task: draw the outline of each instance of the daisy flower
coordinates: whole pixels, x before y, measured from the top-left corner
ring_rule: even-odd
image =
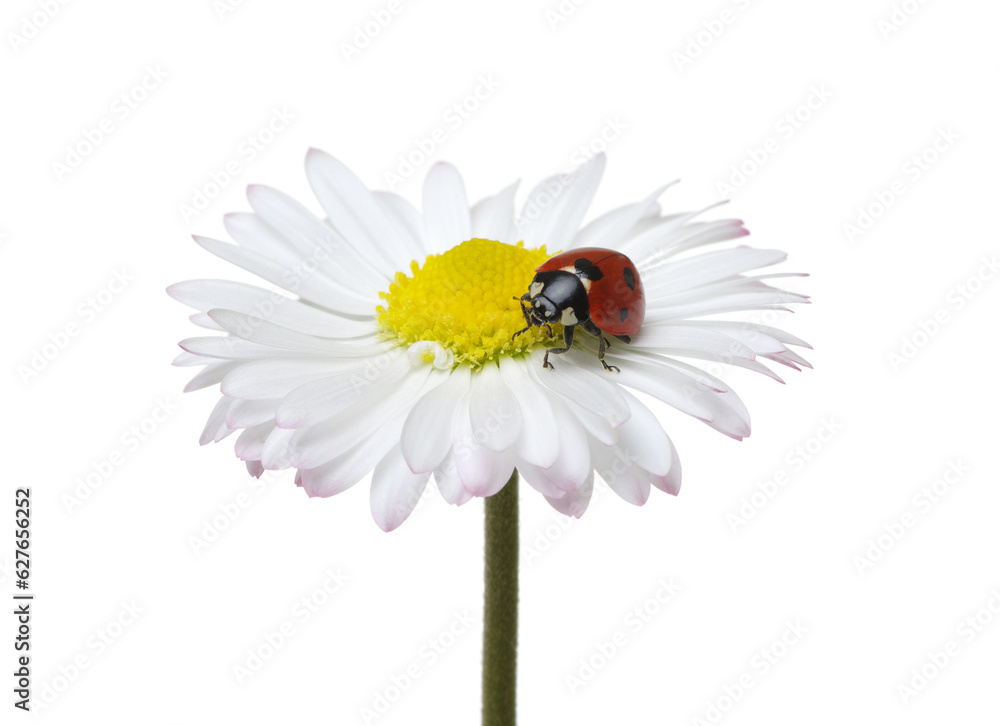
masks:
[[[753,273],[785,259],[781,251],[738,246],[707,250],[701,248],[748,235],[741,220],[695,221],[700,212],[663,215],[657,200],[669,185],[581,226],[602,177],[606,158],[599,154],[572,173],[553,176],[532,189],[519,214],[515,214],[516,183],[470,207],[460,172],[446,162],[433,166],[425,180],[421,212],[398,194],[369,190],[346,166],[323,151],[309,150],[304,167],[324,216],[275,189],[253,184],[246,193],[253,213],[227,214],[224,226],[236,244],[195,236],[200,246],[286,292],[213,278],[190,281],[168,287],[169,295],[198,311],[191,320],[213,334],[182,340],[177,365],[203,367],[184,390],[220,385],[221,396],[207,422],[200,442],[218,441],[239,430],[234,451],[255,477],[265,470],[296,468],[295,481],[311,496],[327,497],[344,491],[371,473],[371,509],[377,525],[389,532],[406,520],[431,478],[446,501],[458,505],[499,492],[515,470],[558,511],[579,518],[588,506],[596,472],[628,503],[643,505],[653,486],[676,496],[682,479],[679,458],[659,421],[632,391],[645,393],[738,440],[750,434],[749,413],[737,395],[720,379],[683,359],[745,367],[781,380],[762,361],[767,360],[797,369],[808,364],[788,347],[807,343],[771,326],[717,319],[720,313],[781,309],[807,298],[772,287],[767,280],[786,275]],[[633,261],[645,290],[646,312],[640,332],[627,343],[613,339],[605,359],[621,371],[606,371],[597,359],[598,339],[579,332],[569,352],[550,356],[554,370],[542,368],[546,349],[562,347],[564,326],[532,327],[515,337],[526,325],[521,303],[538,266],[560,251],[596,246],[622,252]]]

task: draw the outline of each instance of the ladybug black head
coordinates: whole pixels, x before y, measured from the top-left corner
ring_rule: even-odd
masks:
[[[531,300],[532,310],[532,316],[541,322],[555,323],[560,320],[561,312],[554,303],[542,294],[536,297]]]
[[[551,323],[561,322],[565,325],[571,325],[587,320],[589,316],[589,307],[587,293],[582,281],[575,275],[566,271],[555,270],[538,272],[531,283],[529,295],[533,308],[533,315],[544,322]]]

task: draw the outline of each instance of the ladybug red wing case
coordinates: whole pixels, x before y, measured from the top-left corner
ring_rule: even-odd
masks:
[[[590,306],[590,318],[598,328],[612,335],[636,335],[639,331],[645,314],[645,298],[641,281],[634,263],[625,255],[617,251],[601,248],[579,248],[564,252],[551,258],[537,268],[538,271],[563,270],[574,273],[590,287],[587,294]]]

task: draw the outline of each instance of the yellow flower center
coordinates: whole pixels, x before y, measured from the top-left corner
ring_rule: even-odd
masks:
[[[388,291],[379,293],[385,304],[377,306],[378,324],[386,337],[408,346],[421,341],[432,341],[452,352],[456,363],[468,363],[475,367],[500,355],[519,355],[538,344],[550,342],[542,328],[533,327],[517,337],[512,336],[526,326],[518,298],[527,292],[536,268],[551,256],[543,246],[536,249],[525,249],[522,241],[514,245],[483,239],[470,239],[441,254],[428,256],[421,267],[415,260],[410,265],[412,277],[398,271]],[[553,331],[556,343],[562,327],[557,325]]]

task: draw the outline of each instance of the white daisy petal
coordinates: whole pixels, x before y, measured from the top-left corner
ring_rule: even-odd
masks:
[[[471,395],[469,405],[471,430],[477,441],[490,450],[497,452],[508,450],[517,440],[521,429],[521,411],[517,401],[501,376],[498,365],[487,364],[471,377]]]
[[[344,409],[337,415],[313,425],[297,429],[290,439],[292,454],[295,465],[300,468],[312,468],[352,450],[373,437],[386,422],[397,416],[402,420],[432,374],[436,378],[442,374],[427,367],[393,385],[386,386],[381,395],[367,397]]]
[[[170,363],[175,366],[185,367],[202,366],[211,363],[217,363],[214,360],[193,354],[186,352],[188,351],[183,351],[174,358],[174,360]]]
[[[226,420],[227,427],[233,429],[247,428],[266,422],[274,422],[276,405],[280,402],[275,399],[264,399],[260,400],[235,400],[227,411]]]
[[[294,389],[309,382],[333,375],[354,368],[357,364],[356,359],[338,360],[328,360],[320,358],[283,358],[278,357],[246,362],[223,377],[221,388],[223,393],[236,398],[253,399],[282,398]]]
[[[423,187],[423,211],[425,220],[427,252],[432,253],[440,252],[471,238],[471,223],[464,183],[457,169],[452,164],[437,162],[429,171]]]
[[[682,468],[680,459],[672,442],[668,437],[668,442],[670,450],[671,464],[670,469],[666,475],[651,474],[651,483],[658,488],[671,495],[676,496],[679,494],[682,477]]]
[[[327,356],[337,353],[344,355],[377,355],[386,350],[387,346],[380,344],[372,337],[347,340],[315,336],[303,333],[248,315],[230,310],[215,308],[208,313],[224,330],[244,340],[261,345]]]
[[[366,289],[370,286],[377,289],[392,276],[393,270],[389,262],[379,259],[377,252],[381,247],[360,249],[349,243],[347,238],[339,228],[322,220],[303,205],[279,190],[268,186],[255,184],[247,187],[247,199],[256,215],[276,231],[294,247],[301,260],[314,262],[319,274],[349,286],[356,286],[360,280],[366,283],[361,289]],[[343,275],[345,263],[350,263],[351,277]],[[378,209],[372,199],[373,208]]]
[[[306,383],[287,393],[277,406],[274,417],[278,426],[285,428],[304,428],[339,415],[364,400],[383,396],[385,388],[393,388],[403,380],[410,368],[405,355],[395,351],[383,367],[374,367],[370,361],[365,365],[324,378]],[[366,375],[369,369],[373,371],[371,375]]]
[[[662,370],[671,369],[685,377],[689,382],[685,387],[685,393],[692,400],[701,399],[710,411],[710,419],[705,421],[713,428],[733,438],[740,440],[750,435],[750,422],[749,413],[742,401],[734,391],[726,389],[721,380],[693,366],[668,358],[663,358],[655,362]]]
[[[207,251],[307,300],[330,310],[350,315],[372,315],[376,302],[374,295],[377,289],[373,288],[371,297],[362,296],[343,285],[317,274],[309,274],[309,266],[305,264],[298,267],[288,267],[257,252],[209,238],[194,236],[195,241]]]
[[[204,313],[196,313],[189,316],[189,320],[196,325],[203,328],[216,331],[221,331],[225,330]]]
[[[234,445],[234,451],[237,457],[244,461],[260,463],[260,458],[263,454],[264,445],[268,437],[275,429],[273,420],[246,428],[239,436]]]
[[[200,437],[199,442],[202,446],[212,441],[216,443],[232,433],[233,429],[228,428],[226,424],[226,417],[230,406],[234,403],[234,399],[223,396],[218,402],[211,413]]]
[[[672,443],[653,413],[632,394],[624,390],[625,396],[631,410],[631,417],[619,430],[620,435],[619,446],[629,459],[651,474],[658,476],[667,475],[674,463],[674,456]]]
[[[423,494],[429,477],[429,473],[417,474],[412,473],[403,458],[398,442],[374,469],[370,494],[370,500],[372,515],[379,527],[386,532],[394,530],[408,518]]]
[[[806,342],[781,330],[771,327],[758,324],[739,322],[717,321],[685,321],[682,325],[690,330],[724,335],[740,342],[757,354],[780,354],[788,351],[787,345],[794,345],[802,347],[811,348]]]
[[[600,445],[592,447],[592,454],[595,470],[614,492],[626,501],[637,506],[641,506],[647,501],[651,488],[648,476],[619,446],[607,446]]]
[[[715,205],[694,212],[666,217],[621,245],[621,250],[636,262],[640,272],[644,275],[658,265],[663,264],[676,255],[699,246],[741,237],[748,235],[749,231],[743,227],[742,219],[727,219],[689,224],[687,222]]]
[[[607,359],[614,362],[621,370],[616,377],[621,385],[652,395],[667,404],[702,421],[711,422],[714,417],[709,401],[705,399],[702,388],[688,378],[673,370],[656,364],[654,360],[634,355],[624,356],[619,359],[615,354],[608,354]]]
[[[205,368],[193,377],[190,380],[184,387],[184,392],[188,392],[214,385],[220,382],[233,370],[240,365],[240,361],[218,361],[205,366]]]
[[[385,209],[361,181],[350,170],[334,157],[317,149],[309,149],[306,160],[306,175],[315,194],[333,226],[361,257],[367,260],[390,278],[399,265],[400,259],[409,255],[412,246],[404,231],[385,213]]]
[[[611,446],[617,443],[619,437],[618,428],[611,425],[608,420],[579,405],[572,400],[563,398],[561,402],[568,407],[572,414],[581,424],[589,436],[606,446]]]
[[[557,499],[546,495],[546,499],[552,507],[561,513],[578,519],[584,514],[591,500],[593,489],[593,472],[592,470],[586,481],[573,491],[566,492],[564,496]]]
[[[661,290],[669,291],[671,295],[751,270],[779,263],[788,256],[780,250],[767,250],[742,246],[733,249],[710,251],[665,265],[645,286],[648,293],[653,294]]]
[[[459,478],[464,489],[474,496],[485,497],[491,496],[497,493],[511,477],[516,459],[516,454],[512,449],[502,452],[494,452],[484,448],[468,458],[456,455],[456,463]]]
[[[223,223],[227,233],[241,247],[293,268],[303,260],[292,244],[260,218],[252,212],[232,212],[223,216]]]
[[[553,370],[543,369],[543,351],[535,350],[532,355],[533,364],[528,371],[539,384],[607,420],[612,427],[616,427],[627,421],[629,414],[629,408],[619,387],[606,376],[603,371],[599,374],[590,370],[593,362],[589,356],[585,356],[579,351],[572,351],[559,357],[550,356],[554,361],[565,360],[569,363],[565,365],[553,364],[558,367],[558,374]]]
[[[525,244],[535,246],[545,245],[552,250],[564,249],[569,246],[593,199],[602,176],[606,161],[604,153],[598,153],[572,173],[550,177],[534,188],[530,194],[518,222],[518,227]]]
[[[802,296],[779,290],[768,290],[757,292],[739,292],[706,296],[699,299],[686,299],[658,300],[652,304],[647,304],[647,319],[658,320],[670,320],[686,318],[693,318],[722,313],[753,310],[774,310],[791,311],[786,305],[794,303],[808,303]]]
[[[423,473],[435,470],[450,450],[453,413],[469,386],[470,372],[468,367],[460,366],[450,374],[445,382],[422,397],[413,408],[407,418],[402,432],[401,447],[402,453],[411,470],[416,473]]]
[[[471,236],[475,238],[504,241],[516,241],[517,235],[516,220],[514,210],[514,198],[520,182],[515,182],[507,187],[497,194],[482,200],[471,208]]]
[[[265,470],[279,470],[296,466],[295,462],[297,454],[290,441],[297,430],[291,429],[274,428],[268,436],[261,451],[260,461]]]
[[[585,430],[579,421],[561,401],[554,399],[551,401],[559,438],[558,454],[552,465],[546,469],[539,469],[538,474],[546,479],[548,483],[566,491],[574,491],[582,485],[592,471],[589,442]]]
[[[727,335],[720,330],[705,329],[692,326],[689,321],[675,321],[644,326],[639,335],[632,338],[631,349],[639,351],[645,351],[665,356],[676,356],[720,362],[756,371],[783,383],[784,381],[766,366],[756,360],[756,352],[735,337]]]
[[[557,499],[562,498],[570,493],[565,490],[560,488],[550,481],[544,473],[544,469],[528,461],[523,458],[519,458],[516,462],[516,467],[521,478],[540,493],[548,498]]]
[[[387,455],[399,438],[403,417],[398,413],[388,417],[381,427],[376,428],[373,433],[341,455],[316,467],[300,469],[302,473],[301,484],[309,496],[328,497],[342,492],[353,486],[375,467]]]
[[[444,500],[450,504],[459,506],[472,500],[473,496],[468,490],[463,487],[458,474],[458,469],[453,456],[449,455],[444,459],[440,468],[436,469],[433,473],[434,480],[439,492]]]
[[[401,236],[405,254],[412,260],[420,261],[424,257],[426,248],[424,222],[420,214],[414,206],[407,200],[395,193],[382,191],[374,191],[372,193],[390,221],[395,225]]]
[[[514,359],[505,357],[500,359],[500,373],[519,408],[523,413],[516,448],[522,458],[543,469],[550,467],[556,459],[559,441],[556,420],[547,394],[539,390],[528,372],[527,365],[523,359]]]
[[[490,496],[498,491],[511,476],[516,453],[511,450],[497,452],[485,446],[483,440],[488,434],[485,428],[474,429],[472,425],[470,407],[472,395],[477,387],[473,380],[473,386],[458,402],[453,420],[452,447],[459,478],[464,488],[475,496]]]
[[[190,338],[180,341],[178,345],[187,352],[210,359],[247,360],[281,356],[282,350],[226,335],[222,336],[200,337]],[[286,356],[289,351],[283,351]]]
[[[644,325],[639,334],[632,337],[631,344],[632,348],[640,348],[701,351],[706,353],[752,360],[755,356],[755,351],[734,336],[726,333],[721,329],[714,329],[692,325],[690,321],[659,321],[654,324]]]
[[[371,334],[374,330],[374,322],[355,320],[336,315],[264,289],[234,281],[205,279],[183,282],[168,286],[167,293],[173,298],[205,313],[212,309],[221,307],[288,328],[297,332],[327,337],[354,337]]]
[[[637,203],[623,206],[609,212],[595,219],[582,228],[572,241],[571,248],[582,247],[616,247],[620,242],[623,236],[656,206],[656,200],[671,186],[678,182],[674,181],[658,188],[645,199]]]

